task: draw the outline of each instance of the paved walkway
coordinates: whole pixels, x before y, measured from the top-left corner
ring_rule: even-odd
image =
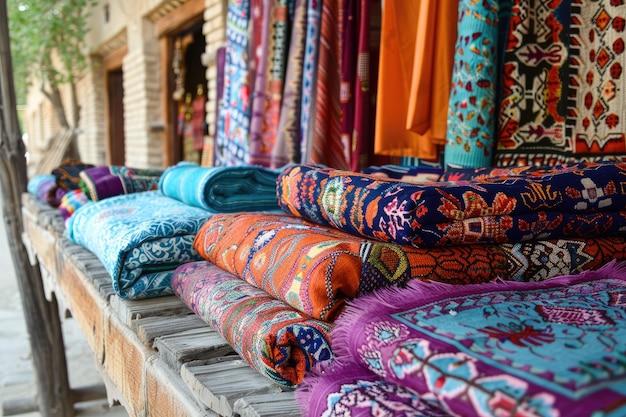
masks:
[[[36,392],[30,347],[17,283],[10,250],[8,246],[4,218],[0,224],[0,405],[8,400],[13,400],[34,398]],[[64,319],[62,323],[69,371],[70,387],[77,388],[102,384],[101,376],[96,367],[92,353],[77,323],[71,319]],[[107,399],[86,403],[76,404],[77,416],[97,416],[124,417],[129,416],[122,406],[109,407]],[[40,417],[40,413],[35,412],[19,415],[23,417]],[[3,200],[0,194],[0,213],[3,213]],[[0,407],[0,415],[2,415],[2,407]]]

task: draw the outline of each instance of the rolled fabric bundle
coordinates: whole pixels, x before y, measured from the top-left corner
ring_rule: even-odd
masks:
[[[545,216],[566,213],[578,216],[579,222],[594,222],[596,212],[613,212],[617,214],[610,230],[602,230],[602,237],[608,233],[623,233],[626,228],[626,189],[623,185],[626,172],[626,163],[606,162],[586,162],[538,175],[499,177],[486,182],[449,182],[417,184],[378,178],[363,174],[305,165],[291,165],[279,176],[277,189],[279,206],[288,213],[305,218],[322,225],[334,227],[355,235],[419,247],[429,247],[446,244],[457,231],[445,227],[450,222],[463,222],[473,225],[489,225],[495,216],[505,216],[510,229],[506,237],[496,242],[516,243],[535,226],[522,221],[521,215],[534,213],[540,221]],[[484,227],[470,230],[476,242],[488,243],[493,241],[493,230]],[[565,238],[563,223],[553,224],[550,238]],[[532,236],[533,240],[543,236],[539,233]],[[441,226],[426,230],[423,226]]]
[[[87,197],[81,189],[77,189],[67,192],[62,198],[59,207],[59,209],[64,220],[66,221],[81,207],[92,202],[87,198]]]
[[[231,344],[235,351],[255,369],[278,384],[289,387],[297,386],[302,380],[304,376],[315,364],[327,361],[333,358],[328,334],[331,328],[330,324],[309,317],[226,271],[206,261],[185,263],[176,269],[172,278],[172,286],[175,294],[207,323],[211,325]]]
[[[411,389],[425,398],[436,400],[441,408],[455,415],[470,417],[493,415],[513,415],[520,410],[532,410],[532,416],[560,416],[624,415],[626,411],[626,368],[620,365],[623,359],[623,341],[626,336],[626,322],[623,299],[626,292],[626,264],[613,261],[597,270],[531,283],[498,282],[464,286],[452,286],[431,282],[412,281],[404,288],[387,289],[351,301],[345,312],[336,322],[331,335],[336,361],[366,368],[381,380]],[[334,377],[343,378],[341,372]]]
[[[612,260],[626,258],[626,236],[584,239],[539,240],[525,243],[492,245],[480,244],[418,248],[366,239],[316,224],[294,216],[264,213],[214,214],[199,230],[193,245],[203,258],[232,273],[310,316],[331,322],[341,313],[347,300],[387,286],[400,286],[413,279],[429,280],[454,284],[484,283],[499,278],[515,281],[535,281],[596,268]]]
[[[276,180],[281,171],[255,166],[201,167],[193,163],[183,162],[169,168],[163,174],[159,183],[159,189],[167,196],[193,206],[205,209],[215,213],[225,213],[245,211],[256,211],[279,210],[276,193]]]
[[[194,238],[202,225],[212,214],[204,210],[190,206],[165,196],[159,191],[149,191],[111,197],[98,202],[92,202],[77,210],[67,223],[68,237],[75,243],[83,246],[95,254],[112,277],[114,291],[122,298],[133,299],[172,294],[171,277],[175,268],[184,263],[202,259],[193,247]]]
[[[160,177],[164,171],[157,169],[139,169],[123,166],[108,166],[104,165],[86,169],[80,172],[80,186],[90,200],[95,201],[121,194],[128,194],[136,192],[157,190]]]
[[[47,196],[50,190],[56,187],[56,177],[51,174],[42,174],[33,176],[28,182],[27,185],[27,191],[37,196],[42,200],[47,201]]]

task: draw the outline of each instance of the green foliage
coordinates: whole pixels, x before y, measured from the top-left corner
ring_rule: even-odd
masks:
[[[88,24],[89,10],[97,4],[98,0],[7,0],[12,54],[18,103],[24,104],[26,88],[34,81],[51,83],[56,86],[67,83],[75,83],[75,78],[86,68],[85,38],[89,29]],[[55,61],[52,56],[58,57]]]

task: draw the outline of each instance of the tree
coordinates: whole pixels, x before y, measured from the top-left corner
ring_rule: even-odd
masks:
[[[77,96],[77,81],[87,66],[85,39],[89,29],[88,20],[91,8],[97,5],[98,0],[8,0],[9,29],[18,102],[24,104],[27,87],[37,83],[44,96],[51,102],[60,126],[64,129],[74,129],[80,124],[80,107]],[[67,86],[70,93],[69,108],[66,108],[61,91],[62,86]],[[67,156],[78,157],[77,147],[74,139]]]

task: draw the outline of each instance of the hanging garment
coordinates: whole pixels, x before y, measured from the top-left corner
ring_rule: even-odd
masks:
[[[437,160],[440,150],[437,145],[444,145],[453,55],[457,32],[456,24],[458,7],[457,1],[416,0],[398,0],[385,2],[382,17],[380,60],[377,91],[375,153],[388,155],[417,157],[429,160]]]
[[[495,139],[496,110],[495,97],[498,20],[498,2],[494,0],[475,1],[471,0],[461,0],[459,4],[458,31],[450,97],[444,162],[446,166],[467,167],[477,167],[488,166],[492,164]]]
[[[227,15],[225,73],[223,98],[217,132],[216,166],[227,166],[247,164],[249,160],[249,133],[251,108],[248,60],[249,55],[248,30],[250,19],[250,0],[230,0]]]
[[[277,134],[271,158],[271,167],[279,168],[289,163],[297,163],[301,161],[300,136],[300,128],[302,97],[305,44],[307,28],[307,10],[308,4],[306,0],[296,0],[290,42],[281,108]]]

